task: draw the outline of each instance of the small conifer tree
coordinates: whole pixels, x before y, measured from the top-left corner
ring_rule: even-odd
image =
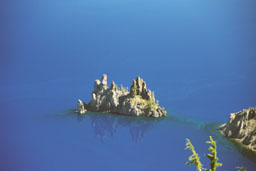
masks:
[[[203,171],[201,170],[208,171],[215,171],[217,167],[223,166],[222,165],[222,163],[218,163],[217,150],[216,142],[215,142],[211,136],[210,137],[210,141],[205,142],[211,145],[210,146],[208,150],[211,153],[206,155],[206,156],[210,161],[210,169],[203,168],[202,166],[203,166],[201,162],[200,163],[200,158],[198,154],[196,152],[194,148],[194,147],[189,139],[186,139],[186,148],[184,149],[190,149],[192,153],[193,154],[189,157],[189,161],[185,163],[187,164],[185,165],[195,165],[197,167],[197,171]],[[243,167],[236,167],[237,171],[245,171],[247,170]]]
[[[151,99],[152,103],[155,103],[155,96],[153,91],[151,94]]]
[[[137,94],[137,86],[135,81],[132,87],[133,96],[134,98]]]

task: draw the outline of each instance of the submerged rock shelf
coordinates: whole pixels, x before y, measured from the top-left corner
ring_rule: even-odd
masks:
[[[230,120],[225,124],[220,127],[220,131],[227,137],[229,138],[233,138],[248,147],[248,149],[252,150],[252,151],[256,152],[256,108],[248,108],[250,109],[245,109],[242,111],[236,113],[232,113],[230,116]]]
[[[130,92],[127,88],[118,88],[116,84],[112,81],[110,89],[107,84],[107,75],[103,73],[102,77],[102,81],[98,80],[95,81],[91,101],[87,104],[79,99],[78,101],[77,108],[78,113],[83,114],[87,111],[102,112],[114,113],[119,114],[136,116],[157,117],[161,117],[166,116],[166,112],[164,108],[159,106],[159,102],[155,100],[154,93],[147,89],[146,82],[142,78],[138,77],[133,82],[130,88]]]

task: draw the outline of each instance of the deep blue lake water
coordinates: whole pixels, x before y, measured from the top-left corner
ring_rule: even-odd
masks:
[[[219,157],[224,166],[216,170],[233,171],[235,166],[244,166],[250,171],[254,171],[256,167],[256,156],[221,136],[216,130],[218,125],[227,121],[231,112],[236,112],[255,105],[256,69],[256,2],[252,0],[124,0],[36,0],[8,0],[0,2],[0,46],[0,171],[26,171],[45,170],[50,171],[63,170],[96,171],[109,170],[113,171],[122,170],[147,171],[195,170],[194,166],[184,166],[191,151],[184,151],[186,138],[191,139],[205,166],[209,166],[204,156],[209,146],[205,143],[211,135],[217,141]],[[154,91],[156,98],[168,110],[167,118],[157,119],[127,117],[109,114],[91,113],[81,116],[74,113],[77,98],[89,102],[95,79],[100,79],[103,73],[107,73],[109,82],[113,80],[119,85],[130,86],[133,80],[139,75],[147,82],[147,87]]]

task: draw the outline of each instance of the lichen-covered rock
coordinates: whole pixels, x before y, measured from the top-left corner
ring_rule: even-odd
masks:
[[[221,132],[223,132],[225,136],[229,137],[227,138],[232,138],[236,139],[245,145],[250,149],[254,151],[256,151],[256,108],[248,108],[250,109],[246,109],[237,113],[232,113],[230,116],[230,120],[225,124],[220,127]]]
[[[164,108],[160,107],[158,103],[155,103],[155,99],[153,94],[146,87],[145,81],[139,77],[135,80],[134,80],[130,90],[122,88],[119,89],[113,81],[110,86],[112,87],[108,88],[107,83],[107,75],[103,73],[102,81],[96,80],[94,84],[94,91],[92,92],[92,96],[91,100],[88,105],[83,103],[87,110],[91,111],[100,112],[107,112],[128,115],[140,116],[155,117],[159,117],[166,116],[166,112]]]

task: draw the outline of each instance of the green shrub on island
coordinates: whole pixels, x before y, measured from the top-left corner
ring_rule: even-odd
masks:
[[[210,153],[208,154],[206,154],[206,156],[210,161],[210,169],[204,168],[203,169],[203,165],[200,161],[200,158],[194,147],[189,139],[186,139],[186,148],[184,149],[188,149],[191,150],[192,154],[188,159],[190,161],[186,162],[186,165],[194,165],[197,167],[197,171],[215,171],[217,167],[221,167],[222,165],[222,163],[218,163],[217,151],[217,147],[216,143],[210,135],[210,141],[205,142],[208,144],[210,144],[208,151],[210,151]],[[236,167],[237,171],[245,171],[247,170],[243,167]]]
[[[136,81],[134,85],[133,83],[133,86],[131,88],[131,92],[133,97],[136,97],[137,93],[137,86]]]
[[[122,84],[121,83],[120,90],[123,91],[124,91],[124,88]]]
[[[156,104],[155,99],[154,92],[152,92],[150,98],[148,100],[144,99],[140,96],[141,97],[137,97],[140,95],[137,95],[137,86],[136,81],[131,88],[131,92],[132,96],[130,99],[130,102],[134,102],[134,105],[137,105],[137,101],[144,106],[146,106],[148,112],[150,112],[156,110],[159,104],[159,103],[158,99]],[[121,89],[122,91],[123,87],[121,84]],[[137,98],[139,98],[139,100],[134,100]]]
[[[158,104],[155,103],[155,100],[154,93],[153,91],[149,100],[145,100],[145,101],[147,108],[147,109],[149,112],[152,111],[156,110],[156,109],[158,105]],[[159,101],[158,102],[159,104]]]
[[[150,99],[147,100],[142,98],[141,96],[137,95],[135,96],[134,96],[130,98],[130,102],[132,103],[136,106],[137,104],[141,104],[141,105],[146,107],[147,111],[150,112],[156,110],[159,104],[159,102],[158,100],[156,104],[154,96],[153,94],[150,98]]]
[[[119,89],[119,90],[124,91],[129,91],[128,88],[129,87],[125,87],[121,84],[120,88]]]

